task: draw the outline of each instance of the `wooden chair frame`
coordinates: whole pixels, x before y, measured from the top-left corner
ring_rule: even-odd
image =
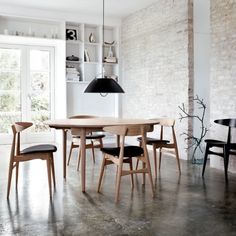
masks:
[[[175,121],[174,119],[166,118],[160,118],[162,119],[158,119],[160,123],[157,125],[160,125],[160,137],[158,141],[157,142],[153,141],[147,142],[147,145],[152,145],[153,149],[154,161],[155,174],[155,178],[157,178],[157,152],[156,154],[157,149],[161,149],[159,151],[159,171],[161,167],[162,154],[162,150],[163,148],[168,149],[174,149],[176,159],[179,172],[180,173],[181,173],[181,169],[180,164],[179,155],[175,130],[174,125],[175,127]],[[160,141],[164,140],[164,129],[166,128],[171,128],[172,136],[172,141],[171,143],[167,142],[162,142]],[[138,164],[138,160],[136,166],[137,169]],[[141,141],[140,144],[141,146]]]
[[[73,149],[76,148],[78,148],[78,157],[77,170],[79,170],[79,168],[81,157],[80,142],[79,138],[76,138],[79,134],[80,133],[74,130],[73,133],[71,131],[72,137],[71,145],[68,158],[67,165],[69,165]],[[92,151],[93,162],[95,163],[95,148],[102,148],[103,146],[103,142],[102,138],[98,138],[94,139],[89,139],[90,143],[86,143],[86,149],[91,149]],[[96,116],[88,115],[77,115],[75,116],[71,116],[70,119],[81,119],[96,118]],[[92,132],[88,132],[87,135],[92,134]]]
[[[24,130],[32,126],[34,124],[30,122],[16,122],[12,127],[13,134],[13,138],[11,150],[9,167],[8,180],[7,194],[7,198],[9,198],[13,170],[15,167],[16,171],[16,190],[18,187],[19,163],[22,162],[38,159],[45,160],[47,164],[48,182],[50,199],[52,196],[52,190],[51,177],[53,178],[53,182],[54,188],[56,187],[55,174],[54,162],[53,157],[53,152],[40,152],[28,154],[22,154],[20,150],[21,143],[20,142],[20,133]]]
[[[117,166],[116,183],[116,188],[115,201],[117,202],[119,199],[121,179],[122,176],[131,175],[132,186],[133,188],[133,173],[143,173],[143,183],[145,183],[145,174],[148,173],[149,180],[151,185],[152,195],[154,198],[154,190],[151,171],[150,163],[147,149],[146,144],[146,132],[150,130],[150,125],[126,125],[124,126],[116,126],[104,127],[104,131],[120,136],[120,152],[118,158],[108,154],[104,153],[103,161],[102,163],[98,186],[98,192],[102,191],[101,190],[101,184],[103,177],[106,164],[107,165],[114,164]],[[124,155],[125,139],[126,136],[136,136],[138,135],[142,135],[142,146],[144,153],[142,156],[137,157],[143,164],[141,169],[133,170],[132,165],[132,158],[124,159]],[[129,163],[130,166],[130,170],[123,170],[123,163]]]

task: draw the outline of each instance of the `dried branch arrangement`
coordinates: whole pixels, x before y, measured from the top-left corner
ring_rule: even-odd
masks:
[[[187,118],[196,119],[200,122],[201,133],[199,138],[193,135],[189,135],[189,134],[185,132],[181,134],[186,136],[185,141],[191,140],[192,142],[190,146],[187,148],[193,148],[192,157],[195,158],[195,154],[198,148],[199,150],[200,148],[201,153],[203,153],[202,146],[201,148],[201,143],[206,135],[208,131],[207,127],[205,126],[204,121],[206,109],[206,105],[203,100],[198,97],[198,95],[196,95],[196,96],[193,100],[193,102],[197,104],[198,106],[197,108],[202,111],[201,112],[200,115],[189,114],[186,109],[184,103],[182,103],[182,106],[178,106],[182,113],[180,113],[180,121]]]

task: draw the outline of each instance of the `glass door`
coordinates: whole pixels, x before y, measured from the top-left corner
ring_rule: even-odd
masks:
[[[22,113],[21,90],[21,50],[17,48],[0,48],[0,143],[9,143],[10,139],[11,129],[11,124],[22,119]]]
[[[54,137],[52,131],[44,125],[44,121],[53,118],[54,114],[54,92],[54,47],[36,47],[16,45],[0,45],[0,144],[4,144],[11,143],[12,132],[11,129],[11,124],[17,121],[31,121],[35,124],[33,126],[24,137],[24,142],[39,142],[52,141]]]
[[[31,130],[30,138],[38,142],[43,137],[48,139],[51,129],[47,127],[43,122],[52,118],[53,118],[54,104],[53,105],[54,77],[54,62],[53,58],[54,52],[53,48],[37,47],[33,48],[31,47],[28,51],[29,68],[28,73],[28,82],[27,87],[28,95],[27,93],[28,101],[28,107],[27,111],[29,119],[34,123],[34,127]]]

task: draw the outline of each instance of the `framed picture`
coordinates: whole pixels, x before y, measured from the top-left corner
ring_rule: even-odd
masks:
[[[78,29],[66,29],[66,40],[77,40],[78,39],[77,30]]]

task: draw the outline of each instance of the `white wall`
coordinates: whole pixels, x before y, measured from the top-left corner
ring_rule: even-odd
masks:
[[[205,121],[206,124],[209,128],[210,104],[209,100],[210,76],[210,45],[211,41],[210,30],[210,0],[198,0],[193,2],[194,10],[193,14],[194,44],[194,95],[197,95],[204,100],[207,108],[206,112]],[[201,129],[199,121],[195,119],[194,122],[194,136],[199,137]],[[199,110],[197,104],[195,104],[194,113],[200,115],[202,110]]]
[[[126,92],[122,98],[122,116],[132,118],[136,117],[143,118],[168,117],[176,119],[176,128],[180,154],[181,159],[187,159],[187,153],[185,149],[187,145],[184,139],[185,137],[181,134],[189,129],[187,119],[180,123],[178,118],[180,111],[178,107],[184,102],[188,111],[189,107],[189,99],[192,89],[192,85],[190,77],[191,65],[189,57],[189,49],[192,44],[190,34],[192,37],[192,24],[188,1],[184,0],[175,1],[169,0],[161,0],[156,3],[129,16],[122,21],[121,34],[121,51],[122,67],[123,87]]]

